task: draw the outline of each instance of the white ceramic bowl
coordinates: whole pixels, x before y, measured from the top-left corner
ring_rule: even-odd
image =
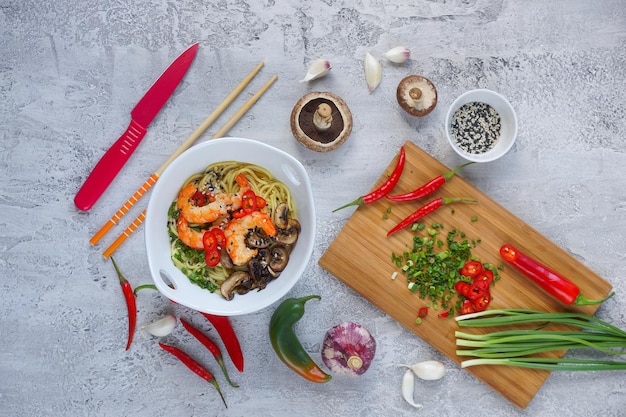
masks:
[[[448,110],[446,118],[445,127],[447,139],[454,151],[462,157],[470,161],[479,162],[487,162],[495,160],[503,156],[510,150],[514,143],[517,135],[517,118],[514,109],[506,98],[499,94],[493,91],[485,89],[478,89],[466,92],[457,98],[452,104]],[[473,102],[478,102],[487,104],[494,108],[500,116],[501,122],[501,127],[500,136],[495,146],[483,153],[471,153],[459,147],[452,136],[451,127],[452,119],[456,111],[464,105]]]
[[[243,315],[260,310],[274,303],[287,294],[300,278],[310,259],[314,245],[315,229],[315,214],[311,186],[308,176],[302,164],[289,154],[258,141],[240,138],[221,138],[211,140],[197,145],[184,152],[167,167],[153,188],[147,210],[145,222],[145,237],[149,268],[154,282],[161,293],[175,302],[206,313],[225,316]],[[167,226],[168,209],[176,197],[183,182],[190,176],[205,169],[211,163],[230,160],[256,164],[271,171],[274,176],[285,183],[290,189],[295,200],[302,229],[297,242],[290,255],[289,263],[278,279],[270,282],[266,288],[260,291],[254,290],[245,295],[235,296],[233,300],[227,301],[219,294],[212,293],[194,284],[172,263]],[[175,288],[169,287],[170,282]]]

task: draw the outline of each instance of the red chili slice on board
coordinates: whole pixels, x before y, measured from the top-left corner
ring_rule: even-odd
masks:
[[[478,286],[482,288],[487,291],[488,291],[494,279],[494,275],[492,271],[488,270],[485,270],[479,274],[475,277],[473,279],[473,284]]]
[[[456,283],[454,287],[457,292],[461,295],[467,298],[469,298],[471,286],[472,285],[467,282],[463,281],[460,281]]]
[[[476,312],[476,311],[472,303],[469,299],[467,299],[462,302],[460,310],[461,314],[468,314]]]
[[[470,287],[469,291],[469,295],[466,297],[473,301],[478,298],[484,296],[484,294],[489,292],[488,289],[486,290],[481,287],[474,284],[473,283]]]
[[[469,261],[464,264],[464,265],[460,271],[461,275],[469,277],[474,277],[481,273],[483,270],[483,264],[477,261]]]
[[[491,296],[489,292],[485,292],[480,296],[473,300],[472,299],[472,304],[474,308],[477,312],[486,310],[486,309],[490,303],[491,299]]]

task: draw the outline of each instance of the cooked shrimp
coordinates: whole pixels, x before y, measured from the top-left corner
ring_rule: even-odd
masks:
[[[214,200],[204,206],[198,206],[193,203],[193,197],[198,191],[197,186],[191,183],[184,187],[179,194],[177,201],[177,207],[179,208],[181,217],[185,217],[188,223],[199,224],[213,222],[223,215],[241,208],[242,202],[242,195],[249,188],[249,184],[246,178],[242,175],[238,175],[236,179],[241,189],[239,193],[224,193],[220,192],[213,195]]]
[[[272,236],[276,235],[276,229],[269,215],[263,212],[256,211],[237,219],[233,219],[226,228],[224,232],[226,237],[226,249],[234,264],[239,266],[247,264],[258,252],[258,249],[249,248],[246,244],[246,235],[248,231],[258,227],[262,229],[267,235]]]
[[[204,249],[203,241],[203,237],[204,231],[196,231],[190,228],[187,220],[182,215],[178,217],[177,226],[177,230],[179,239],[186,245],[192,248],[202,250]]]

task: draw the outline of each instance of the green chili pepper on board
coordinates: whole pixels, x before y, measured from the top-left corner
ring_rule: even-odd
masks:
[[[272,345],[276,353],[285,365],[301,376],[310,381],[318,383],[328,382],[332,377],[321,369],[312,359],[308,354],[298,339],[294,331],[294,324],[304,316],[304,306],[307,301],[314,298],[321,299],[319,295],[312,295],[299,298],[289,298],[282,302],[272,315],[269,332]]]

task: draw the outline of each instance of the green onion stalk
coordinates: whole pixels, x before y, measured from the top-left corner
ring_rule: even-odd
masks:
[[[499,331],[483,334],[475,334],[459,331],[455,332],[457,346],[471,349],[459,349],[455,352],[460,356],[473,356],[477,358],[465,360],[460,364],[463,368],[480,365],[504,365],[547,370],[591,371],[600,370],[626,370],[626,361],[587,359],[568,359],[556,357],[532,357],[533,354],[586,348],[596,350],[611,355],[619,355],[626,354],[626,332],[600,319],[580,313],[560,312],[550,313],[532,310],[517,309],[491,310],[454,317],[461,327],[485,327],[528,324],[536,324],[536,328]],[[557,331],[543,330],[550,323],[573,326],[581,330],[565,331]]]

